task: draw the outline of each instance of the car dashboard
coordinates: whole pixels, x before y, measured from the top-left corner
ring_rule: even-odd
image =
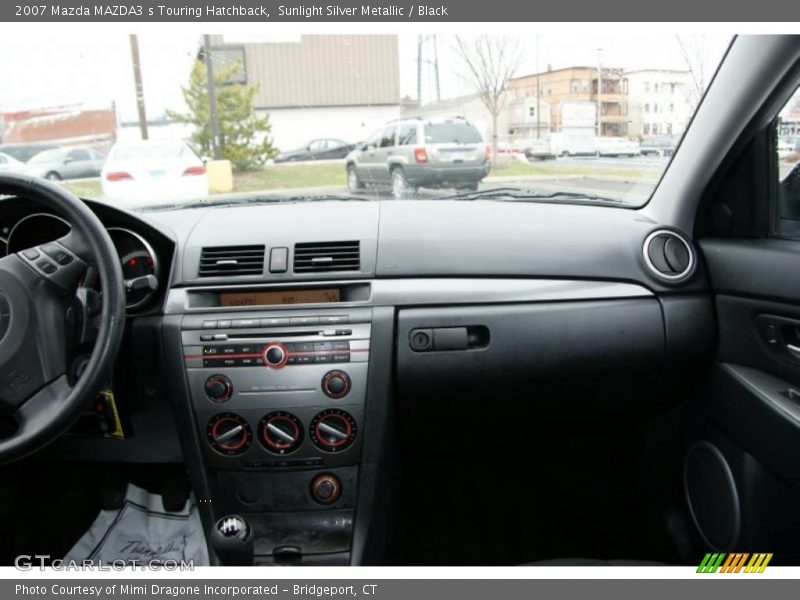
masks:
[[[693,246],[681,233],[662,227],[640,211],[606,207],[486,201],[317,202],[205,207],[134,213],[87,201],[107,228],[118,250],[126,278],[154,275],[157,288],[129,298],[125,341],[111,382],[119,428],[73,430],[44,452],[55,458],[185,464],[207,528],[221,515],[246,513],[256,532],[255,550],[257,563],[354,564],[377,561],[393,495],[392,465],[406,457],[435,454],[458,461],[491,448],[515,447],[544,428],[589,426],[665,411],[712,355],[713,313],[706,277]],[[60,232],[58,223],[21,199],[2,200],[4,242],[12,253]]]

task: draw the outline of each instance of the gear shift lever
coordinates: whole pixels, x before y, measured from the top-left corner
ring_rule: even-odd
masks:
[[[223,564],[227,566],[252,566],[254,562],[254,535],[248,522],[242,517],[238,515],[228,515],[218,520],[214,527],[211,538],[212,544]]]

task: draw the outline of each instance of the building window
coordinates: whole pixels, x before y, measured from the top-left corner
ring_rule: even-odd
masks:
[[[647,93],[651,92],[650,91],[650,83],[648,82],[644,82],[644,91]]]
[[[580,87],[580,81],[576,79],[572,79],[570,82],[570,92],[575,93],[579,92]]]
[[[658,103],[655,103],[653,108],[653,112],[657,114],[659,112],[659,108]]]
[[[656,83],[654,85],[654,93],[656,93],[656,95],[659,91],[659,85],[660,84]]]
[[[676,85],[675,83],[671,83],[670,86],[670,92],[671,94],[675,94],[676,90]]]
[[[536,111],[535,106],[532,106],[528,107],[528,113],[529,117],[535,117],[536,115]]]
[[[584,93],[588,93],[590,89],[590,81],[588,80],[582,80],[582,90]]]
[[[672,123],[668,123],[666,128],[666,132],[668,135],[672,135],[673,131],[673,125]]]
[[[650,111],[650,104],[648,103],[646,103],[644,109],[645,107],[645,113],[649,113]]]
[[[674,113],[674,104],[671,103],[669,106],[669,111],[670,113]]]
[[[645,123],[643,126],[643,134],[645,135],[649,135],[650,133],[650,125],[649,123]]]
[[[653,135],[657,135],[658,133],[658,124],[656,123],[655,122],[652,126],[652,131]]]

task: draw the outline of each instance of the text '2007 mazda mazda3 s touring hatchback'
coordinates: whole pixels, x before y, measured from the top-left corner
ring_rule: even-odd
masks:
[[[770,551],[772,564],[800,565],[800,461],[800,278],[800,157],[786,141],[799,132],[800,38],[778,35],[715,37],[608,35],[602,46],[578,36],[439,35],[438,86],[409,85],[408,66],[425,41],[408,35],[306,36],[290,41],[232,40],[223,35],[140,36],[140,73],[158,72],[163,85],[143,99],[159,120],[138,122],[129,65],[130,38],[109,33],[100,46],[59,33],[64,52],[51,53],[53,39],[3,38],[26,68],[0,64],[0,102],[15,105],[13,135],[35,130],[55,147],[91,146],[103,155],[116,144],[101,175],[56,182],[12,170],[0,172],[0,556],[3,565],[68,562],[190,562],[195,565],[524,565],[700,564],[706,553]],[[274,158],[315,138],[340,140],[356,149],[346,157],[276,162]],[[543,161],[527,150],[578,137],[596,148],[622,144],[632,152],[555,153]],[[36,107],[63,105],[50,87],[31,82],[67,76],[79,104],[45,120]],[[478,62],[505,74],[495,103],[470,75]],[[121,152],[146,148],[177,148],[186,161],[153,152],[143,170],[124,166]],[[677,140],[674,153],[639,153],[665,137]],[[101,86],[89,85],[111,63],[123,74]],[[209,97],[208,65],[213,64],[217,99]],[[317,82],[330,82],[321,100]]]

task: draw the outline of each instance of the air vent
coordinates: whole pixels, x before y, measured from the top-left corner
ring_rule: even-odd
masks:
[[[339,271],[358,271],[360,267],[360,245],[358,241],[349,241],[345,242],[328,242],[295,244],[294,253],[294,273],[305,273]]]
[[[229,246],[207,247],[202,248],[200,262],[199,277],[218,277],[252,275],[259,275],[263,273],[264,265],[265,247],[261,245],[253,245],[249,246]]]
[[[659,230],[650,234],[645,240],[643,250],[645,262],[655,276],[661,279],[673,282],[688,278],[693,272],[696,261],[694,249],[690,243],[682,236],[673,231],[665,230]]]

